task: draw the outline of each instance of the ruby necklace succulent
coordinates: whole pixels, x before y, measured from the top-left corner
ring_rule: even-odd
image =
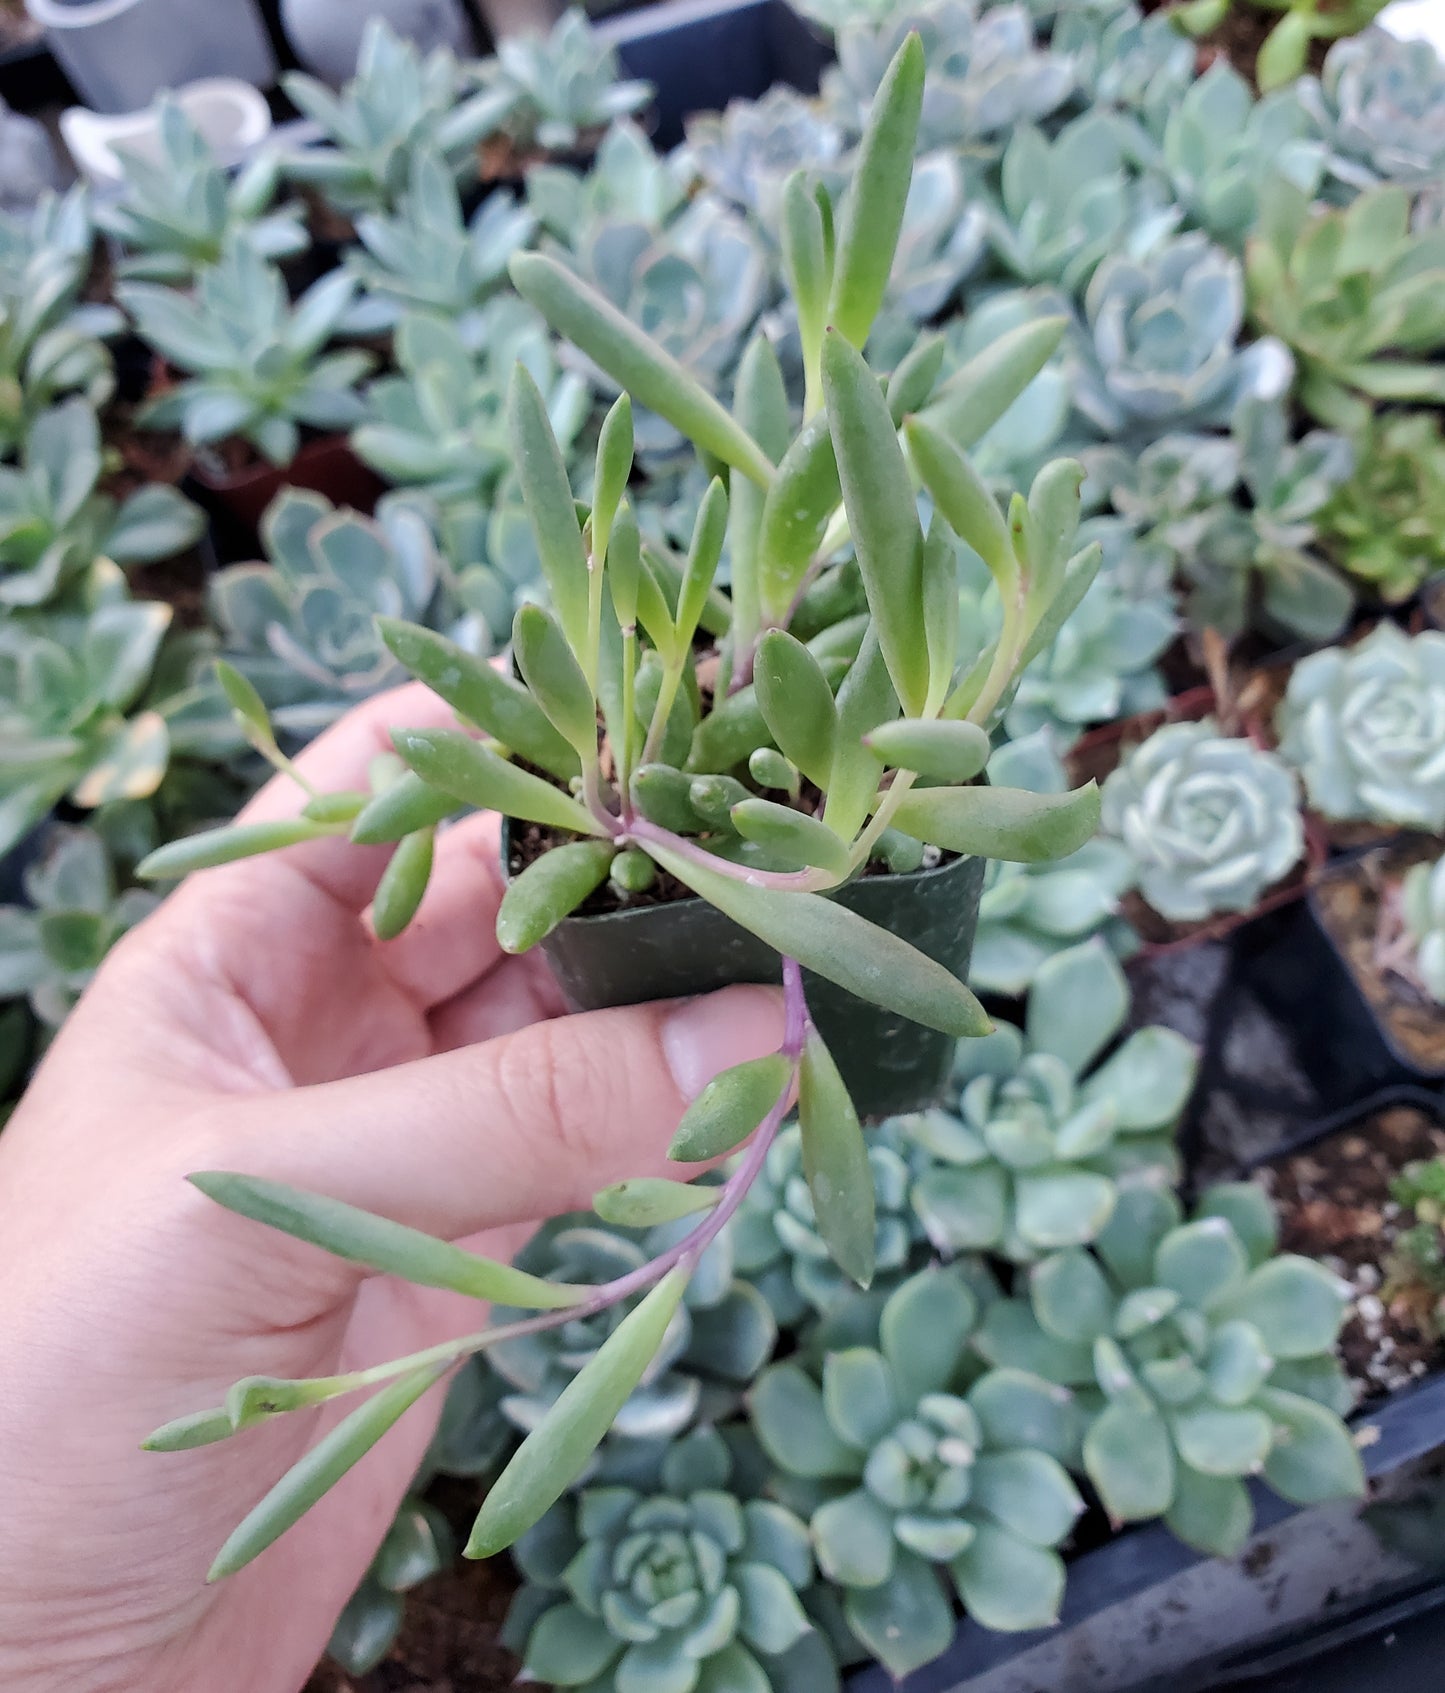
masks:
[[[556,1284],[324,1197],[225,1172],[191,1178],[220,1205],[377,1270],[535,1313],[364,1372],[306,1381],[242,1380],[221,1406],[166,1425],[149,1444],[170,1451],[220,1439],[267,1417],[368,1388],[378,1388],[270,1491],[219,1552],[213,1577],[239,1569],[287,1528],[456,1362],[488,1347],[636,1301],[529,1434],[486,1498],[466,1550],[488,1556],[531,1527],[579,1474],[660,1347],[698,1261],[740,1206],[797,1094],[803,1168],[821,1237],[843,1272],[865,1287],[875,1271],[874,1192],[859,1118],[804,998],[805,969],[885,1010],[956,1037],[986,1034],[990,1021],[967,987],[938,962],[828,897],[878,858],[889,866],[938,851],[1032,863],[1076,851],[1098,822],[1097,791],[1039,794],[977,784],[1019,673],[1055,636],[1098,570],[1098,545],[1076,548],[1083,467],[1068,459],[1048,464],[1004,514],[965,455],[1054,353],[1064,326],[1058,318],[1015,329],[941,384],[942,338],[925,336],[883,386],[861,355],[887,291],[912,169],[925,78],[922,45],[911,36],[893,59],[838,209],[800,173],[783,190],[781,246],[797,310],[807,391],[796,428],[776,355],[761,334],[743,355],[731,411],[570,269],[545,256],[520,254],[510,266],[517,291],[623,391],[602,426],[589,505],[577,504],[541,391],[519,365],[507,399],[512,455],[550,603],[522,606],[513,625],[513,679],[422,628],[381,618],[380,635],[398,661],[451,705],[467,729],[393,731],[397,757],[378,760],[369,793],[315,794],[280,749],[256,689],[223,665],[219,677],[253,746],[308,791],[297,820],[220,829],[161,848],[141,873],[168,877],[323,835],[398,844],[372,905],[380,940],[407,926],[428,884],[436,828],[467,808],[494,810],[544,831],[548,847],[509,884],[496,923],[505,950],[527,951],[609,880],[622,898],[661,869],[779,954],[786,1014],[781,1050],[719,1075],[686,1112],[670,1151],[688,1165],[745,1148],[721,1185],[652,1179],[620,1182],[596,1196],[598,1216],[624,1228],[698,1220],[656,1256],[598,1288]],[[644,538],[631,506],[634,404],[644,406],[692,442],[712,476],[684,557]],[[1000,593],[1000,631],[973,664],[960,666],[958,541],[982,558]],[[801,641],[788,626],[806,602],[816,633]],[[725,549],[731,564],[729,597],[713,585]],[[926,532],[918,514],[920,487],[933,508]]]

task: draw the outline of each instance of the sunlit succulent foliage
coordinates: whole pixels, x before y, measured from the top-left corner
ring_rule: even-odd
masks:
[[[1319,514],[1318,527],[1325,546],[1344,571],[1394,605],[1407,600],[1427,578],[1445,570],[1445,437],[1438,414],[1421,411],[1376,414],[1358,444],[1358,460],[1352,477],[1339,486]]]
[[[1354,646],[1330,648],[1301,659],[1294,667],[1276,718],[1281,753],[1300,772],[1311,807],[1336,821],[1371,821],[1440,832],[1445,829],[1445,634],[1429,631],[1413,636],[1384,621]]]
[[[1311,1259],[1277,1255],[1277,1229],[1269,1202],[1258,1188],[1239,1183],[1209,1190],[1188,1223],[1172,1194],[1141,1184],[1122,1190],[1113,1219],[1092,1250],[1056,1253],[1031,1269],[1026,1293],[987,1308],[977,1344],[990,1363],[1028,1369],[1076,1390],[1089,1419],[1082,1464],[1113,1522],[1162,1517],[1179,1538],[1205,1554],[1233,1556],[1252,1532],[1254,1513],[1247,1483],[1257,1476],[1293,1504],[1306,1505],[1356,1496],[1364,1490],[1361,1461],[1340,1414],[1349,1408],[1352,1394],[1331,1353],[1348,1307],[1349,1287]]]

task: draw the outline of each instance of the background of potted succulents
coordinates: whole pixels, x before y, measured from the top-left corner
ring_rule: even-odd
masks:
[[[574,20],[509,66],[422,55],[375,28],[346,90],[296,82],[324,140],[226,177],[173,113],[161,171],[137,167],[110,205],[74,192],[0,225],[0,844],[23,848],[54,807],[94,822],[22,890],[17,855],[0,864],[7,938],[0,1068],[20,1076],[36,1050],[31,1008],[52,1020],[132,914],[132,866],[161,840],[219,821],[268,766],[350,702],[423,665],[457,667],[459,714],[543,775],[569,886],[531,887],[525,930],[577,899],[633,923],[683,909],[653,902],[668,876],[582,827],[586,715],[624,723],[618,583],[636,580],[633,770],[657,721],[660,758],[625,794],[659,846],[822,886],[840,841],[839,745],[878,783],[860,713],[911,686],[904,645],[962,678],[1009,638],[999,571],[1031,556],[1009,521],[1039,522],[1065,456],[1085,467],[1076,555],[1099,543],[1098,576],[976,722],[1001,717],[985,790],[914,781],[914,795],[1067,794],[1070,745],[1201,680],[1212,628],[1248,662],[1290,641],[1335,641],[1361,606],[1379,630],[1295,664],[1274,728],[1281,757],[1338,840],[1432,831],[1443,708],[1434,648],[1400,629],[1440,568],[1441,172],[1445,74],[1434,54],[1371,32],[1262,98],[1222,59],[1205,72],[1170,21],[1121,3],[1040,8],[927,0],[913,16],[842,4],[816,8],[838,51],[819,100],[780,90],[698,121],[669,156],[624,117],[644,103]],[[1068,1494],[1055,1477],[1018,1508],[979,1476],[1065,1469],[1094,1498],[1114,1425],[1161,1415],[1173,1440],[1174,1492],[1138,1464],[1123,1481],[1202,1544],[1232,1544],[1244,1522],[1228,1469],[1199,1469],[1203,1425],[1287,1475],[1288,1432],[1321,1455],[1320,1486],[1353,1486],[1335,1422],[1271,1397],[1309,1382],[1338,1408],[1326,1371],[1275,1357],[1263,1388],[1225,1404],[1197,1289],[1120,1346],[1136,1381],[1045,1345],[1022,1319],[1052,1253],[1092,1255],[1112,1293],[1169,1282],[1155,1263],[1115,1270],[1104,1243],[1158,1229],[1196,1055],[1169,1028],[1137,1028],[1108,955],[1137,945],[1121,906],[1255,900],[1300,827],[1277,756],[1185,723],[1119,763],[1107,831],[1057,861],[988,861],[969,982],[1008,1019],[983,1041],[922,1033],[935,1102],[856,1138],[843,1108],[779,1130],[594,1459],[518,1550],[528,1581],[508,1634],[536,1672],[622,1685],[689,1636],[696,1675],[814,1686],[885,1646],[891,1606],[922,1594],[918,1640],[945,1644],[957,1592],[980,1619],[1007,1620],[959,1576],[963,1537],[1021,1536],[1020,1603],[1053,1606]],[[930,53],[892,277],[873,254],[874,320],[847,336],[887,385],[883,401],[836,349],[826,371],[892,476],[890,520],[931,591],[928,639],[859,645],[882,574],[853,510],[860,468],[832,439],[819,332],[844,243],[843,184],[869,167],[863,119],[912,22]],[[781,1350],[818,1392],[832,1356],[904,1359],[918,1329],[881,1314],[915,1280],[974,1313],[937,1407],[893,1384],[894,1425],[835,1433],[855,1467],[798,1482],[757,1442],[755,1378]],[[205,585],[185,561],[201,518],[172,488],[115,475],[117,462],[159,464],[178,425],[204,446],[250,431],[284,462],[309,429],[363,461],[367,482],[281,495],[258,541],[214,529],[230,567]],[[630,1301],[531,1335],[460,1377],[433,1465],[487,1475],[640,1310]],[[819,1510],[861,1492],[892,1522],[913,1511],[869,1491],[868,1466],[897,1430],[912,1459],[975,1492],[892,1537],[891,1573],[870,1586],[837,1578],[807,1527]],[[432,830],[498,779],[487,757],[460,782],[383,771],[359,821],[318,804],[306,828],[403,835],[380,915],[389,926],[420,896]],[[723,1173],[688,1215],[643,1226],[634,1210],[561,1222],[519,1271],[591,1285],[637,1274],[717,1219],[734,1176]],[[355,1667],[385,1651],[409,1583],[450,1556],[438,1522],[413,1498],[336,1638]],[[872,1222],[849,1237],[876,1284],[863,1294],[829,1258],[836,1221],[809,1188],[821,1117],[877,1190]],[[978,876],[967,852],[934,870],[891,828],[850,899]],[[682,1516],[718,1548],[695,1564],[709,1624],[651,1618]],[[979,1381],[1025,1367],[1030,1439],[996,1452]],[[808,505],[794,531],[749,470],[745,434]],[[788,624],[709,697],[737,621]],[[615,919],[585,915],[546,937],[575,992],[588,979],[574,935]],[[568,597],[580,550],[606,562],[594,678],[590,595]],[[670,1472],[643,1437],[716,1423]],[[160,371],[154,448],[147,457],[127,402]],[[1252,1265],[1264,1250],[1264,1225],[1233,1200],[1227,1214]],[[1271,1269],[1301,1295],[1322,1335],[1331,1301],[1320,1282]],[[483,198],[480,185],[537,148],[558,155]],[[640,1575],[615,1563],[622,1535],[656,1538]],[[643,357],[590,288],[676,361]],[[106,274],[150,347],[119,340]],[[1193,1383],[1184,1354],[1209,1378],[1185,1412],[1157,1388]],[[520,1322],[532,1282],[487,1282]],[[558,703],[558,638],[585,684]],[[505,648],[522,607],[511,678],[475,662]],[[1322,961],[1288,928],[1289,957],[1323,984]],[[1078,998],[1098,1009],[1090,1039],[1064,1035]],[[810,969],[807,1004],[826,1026],[832,988]],[[1024,1363],[988,1351],[992,1332],[1038,1347]],[[314,480],[294,458],[269,487]],[[835,1054],[869,1100],[847,1037]],[[1434,911],[1412,870],[1414,921]],[[228,702],[208,660],[231,662]]]

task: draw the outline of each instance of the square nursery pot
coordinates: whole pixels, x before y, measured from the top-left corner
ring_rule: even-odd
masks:
[[[781,0],[669,0],[604,20],[596,29],[600,40],[616,50],[625,77],[649,80],[656,88],[654,141],[662,151],[683,140],[684,120],[695,112],[722,110],[733,99],[757,99],[779,82],[805,93],[817,92],[821,71],[833,58],[832,49],[816,31]]]
[[[1343,1111],[1384,1087],[1409,1084],[1445,1092],[1445,1064],[1408,1049],[1362,985],[1355,968],[1328,921],[1325,908],[1335,889],[1366,880],[1370,865],[1383,855],[1378,851],[1333,862],[1318,874],[1306,900],[1243,932],[1236,950],[1237,979],[1279,1020],[1314,1085],[1322,1112]],[[1433,1019],[1445,1034],[1444,1007]]]
[[[549,965],[574,1010],[592,1010],[706,993],[734,984],[781,981],[781,963],[772,949],[699,898],[565,918],[542,943]],[[807,971],[803,972],[810,1013],[838,1065],[860,1115],[878,1118],[919,1107],[939,1097],[951,1069],[955,1043],[952,1038],[865,1002]],[[971,954],[985,861],[960,857],[935,868],[905,874],[867,875],[848,884],[834,896],[847,908],[899,936],[965,980]],[[504,868],[511,874],[510,826],[503,833]]]
[[[345,435],[330,435],[307,441],[287,467],[258,461],[235,473],[209,467],[199,457],[195,462],[186,489],[210,514],[217,553],[222,563],[257,557],[259,525],[264,512],[284,486],[298,487],[322,493],[334,503],[370,515],[386,484],[356,456]]]
[[[1219,1688],[1233,1676],[1279,1668],[1368,1633],[1382,1616],[1404,1618],[1437,1604],[1440,1582],[1382,1548],[1352,1501],[1301,1510],[1256,1484],[1254,1534],[1233,1560],[1210,1559],[1189,1549],[1158,1522],[1130,1528],[1071,1558],[1060,1622],[1053,1629],[1017,1634],[994,1633],[964,1617],[946,1654],[898,1684],[876,1665],[857,1671],[847,1681],[847,1693],[1052,1693],[1195,1693]],[[1413,1489],[1415,1469],[1445,1442],[1445,1370],[1436,1369],[1412,1385],[1366,1403],[1350,1419],[1373,1495]],[[1316,1129],[1310,1142],[1357,1131],[1363,1118],[1395,1103],[1408,1103],[1438,1118],[1441,1102],[1410,1091],[1382,1096],[1344,1122]],[[1349,1684],[1352,1692],[1437,1687],[1440,1679],[1406,1683],[1392,1678]],[[1260,1693],[1314,1689],[1316,1682],[1264,1679],[1245,1683]]]

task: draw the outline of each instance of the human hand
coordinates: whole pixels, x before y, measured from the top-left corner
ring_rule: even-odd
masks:
[[[273,1420],[221,1445],[161,1456],[139,1450],[152,1428],[213,1403],[242,1375],[311,1376],[366,1366],[478,1328],[475,1302],[377,1277],[219,1208],[183,1180],[191,1170],[231,1169],[318,1191],[506,1259],[541,1217],[582,1206],[607,1182],[665,1169],[665,1149],[685,1105],[719,1069],[777,1049],[783,1016],[773,989],[740,987],[697,1001],[567,1016],[539,959],[503,957],[493,934],[500,889],[495,818],[471,817],[439,836],[434,877],[412,928],[379,944],[362,917],[390,850],[327,839],[196,875],[115,950],[58,1038],[0,1141],[0,1684],[10,1693],[291,1693],[303,1683],[417,1469],[441,1405],[436,1388],[307,1516],[240,1574],[207,1588],[209,1562],[238,1520],[354,1401]],[[318,788],[359,787],[391,724],[448,723],[450,714],[428,690],[411,685],[355,710],[297,761]],[[278,777],[248,807],[249,820],[294,815],[299,790]]]

